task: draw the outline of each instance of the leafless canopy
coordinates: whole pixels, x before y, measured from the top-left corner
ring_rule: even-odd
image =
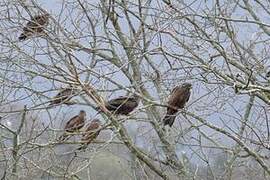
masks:
[[[248,179],[265,180],[270,179],[270,132],[269,128],[270,82],[269,76],[270,66],[270,2],[266,0],[232,0],[228,1],[176,0],[96,0],[60,0],[56,1],[42,0],[0,0],[0,7],[0,65],[0,138],[0,179],[132,179],[161,179],[172,180],[176,179],[217,180],[226,179],[235,180]],[[69,125],[65,128],[66,123],[82,110],[86,112],[86,117],[75,116],[81,120],[85,120],[85,124],[91,124],[91,119],[100,119],[100,132],[83,151],[79,151],[87,131],[87,125],[77,131],[68,132]],[[185,92],[183,97],[172,103],[172,89],[184,83],[192,84],[192,90]],[[162,121],[166,114],[166,109],[174,120],[168,123],[171,127],[165,126]],[[72,135],[67,141],[58,141],[59,136],[64,135]],[[76,91],[61,91],[70,87]]]

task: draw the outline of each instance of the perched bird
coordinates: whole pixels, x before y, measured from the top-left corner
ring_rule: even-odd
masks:
[[[93,120],[92,120],[90,124],[87,127],[81,139],[83,141],[82,145],[78,150],[84,149],[95,139],[96,139],[99,134],[101,130],[100,128],[101,126],[101,121],[99,119],[95,119]]]
[[[23,29],[23,31],[21,35],[19,36],[19,40],[23,41],[30,37],[32,37],[34,35],[42,34],[44,32],[44,28],[48,25],[49,21],[49,16],[51,16],[47,13],[45,13],[45,14],[32,17],[31,19],[26,25]]]
[[[62,103],[66,104],[70,104],[68,103],[72,97],[76,94],[76,90],[74,88],[70,87],[69,87],[67,88],[66,88],[60,91],[50,102],[49,106],[54,105],[58,105]]]
[[[163,120],[164,126],[169,125],[170,127],[172,126],[174,122],[176,117],[176,113],[177,113],[179,109],[183,109],[186,103],[189,99],[190,95],[190,90],[192,87],[193,86],[189,83],[185,83],[180,86],[176,86],[173,90],[169,98],[168,103],[167,111],[166,115]]]
[[[86,112],[82,110],[81,110],[79,114],[80,115],[77,115],[70,119],[66,124],[64,129],[65,131],[63,135],[59,137],[59,140],[62,141],[68,138],[69,136],[68,132],[69,133],[73,133],[80,130],[84,125],[85,123]]]
[[[110,100],[107,102],[105,104],[106,109],[111,112],[117,115],[127,115],[131,112],[138,106],[140,99],[135,95],[131,96],[121,96],[117,98]],[[98,109],[100,109],[99,107]]]

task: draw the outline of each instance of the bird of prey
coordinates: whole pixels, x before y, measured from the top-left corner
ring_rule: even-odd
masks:
[[[59,137],[59,140],[62,141],[66,140],[69,136],[69,133],[73,133],[80,130],[84,125],[85,123],[86,112],[82,110],[81,110],[79,114],[80,115],[77,115],[70,119],[66,124],[64,129],[65,131],[63,135]]]
[[[131,112],[138,106],[140,99],[135,95],[131,96],[121,96],[117,98],[110,100],[107,102],[105,104],[106,109],[112,113],[116,114],[117,115],[127,115]],[[99,107],[98,109],[100,109]]]
[[[68,105],[71,98],[76,94],[76,90],[74,88],[70,87],[69,87],[67,88],[66,88],[60,91],[50,102],[49,106],[55,105],[59,105],[59,104],[63,103]]]
[[[99,119],[95,119],[93,120],[92,120],[90,124],[87,127],[81,139],[83,141],[82,146],[77,150],[85,149],[87,146],[88,145],[95,139],[96,139],[99,134],[101,130],[100,128],[101,126],[101,121]]]
[[[35,35],[39,35],[44,33],[44,28],[48,25],[49,21],[49,16],[51,16],[47,13],[46,13],[42,15],[38,15],[31,18],[31,19],[26,25],[23,29],[23,31],[19,37],[20,42],[21,41],[26,40],[26,39]]]
[[[183,109],[186,103],[189,99],[190,95],[190,91],[192,87],[193,86],[189,83],[185,83],[180,86],[176,86],[173,90],[169,98],[168,103],[167,111],[166,115],[163,120],[164,126],[169,125],[170,127],[172,126],[174,122],[176,117],[176,113],[177,113],[179,109]]]

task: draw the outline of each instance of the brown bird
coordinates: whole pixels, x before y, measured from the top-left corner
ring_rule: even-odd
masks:
[[[99,119],[96,119],[92,120],[90,124],[88,126],[83,135],[81,139],[83,141],[82,145],[78,150],[84,149],[87,148],[88,145],[95,139],[96,139],[99,134],[101,130],[100,128],[101,126],[101,121]]]
[[[38,35],[44,33],[44,28],[48,25],[49,21],[49,16],[50,16],[47,12],[46,14],[35,16],[31,18],[31,19],[26,25],[23,29],[23,31],[21,35],[19,36],[19,40],[23,41],[30,37],[34,35]]]
[[[121,96],[117,98],[110,100],[107,102],[105,104],[106,109],[111,112],[117,115],[127,115],[131,112],[138,106],[140,99],[135,95],[131,96]],[[99,107],[98,109],[100,109]]]
[[[185,83],[180,86],[176,86],[173,90],[169,98],[168,103],[167,111],[166,115],[163,120],[164,126],[169,125],[170,127],[172,126],[174,122],[176,117],[176,113],[177,113],[179,109],[183,109],[186,103],[189,99],[190,95],[190,90],[192,87],[193,86],[189,83]]]
[[[58,105],[62,103],[69,105],[68,104],[70,103],[68,103],[73,96],[74,95],[76,94],[76,90],[74,88],[70,87],[66,88],[60,91],[53,99],[52,101],[51,99],[49,106],[54,105]]]
[[[80,130],[84,125],[85,123],[86,112],[82,110],[81,110],[79,114],[80,115],[77,115],[70,119],[66,124],[64,129],[65,131],[63,135],[59,137],[60,142],[61,141],[64,141],[66,139],[70,136],[69,133],[73,133]]]

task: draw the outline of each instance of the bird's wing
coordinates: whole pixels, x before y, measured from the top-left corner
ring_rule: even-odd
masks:
[[[34,21],[33,20],[29,21],[26,25],[26,27],[24,27],[24,30],[28,30],[29,31],[33,28],[35,28],[39,25]]]
[[[72,129],[74,126],[74,124],[75,126],[78,120],[79,120],[79,116],[78,115],[73,117],[66,123],[66,125],[64,129],[67,130]]]
[[[171,92],[171,94],[175,93],[175,91],[181,87],[177,86],[176,87],[175,86]]]
[[[65,89],[59,92],[60,97],[61,96],[71,96],[73,94],[73,90],[71,89]]]
[[[84,134],[83,135],[82,140],[84,141],[86,140],[91,141],[98,136],[98,135],[100,131],[101,130],[98,130],[100,126],[99,123],[91,123],[87,128]]]
[[[188,99],[186,99],[190,97],[186,97],[190,95],[187,94],[187,90],[184,88],[178,88],[174,90],[170,96],[168,101],[168,105],[177,107],[180,108],[177,106],[181,106],[185,105],[183,103],[187,102]]]
[[[126,101],[127,101],[127,97],[118,97],[120,98],[116,98],[109,101],[108,102],[107,104],[110,106],[116,106],[116,107],[122,104]]]
[[[40,28],[38,27],[43,26],[48,22],[48,18],[46,16],[42,15],[38,16],[33,17],[30,21],[27,21],[29,22],[25,25],[27,26],[23,29],[26,31],[30,31],[31,29]]]
[[[63,89],[65,90],[61,90],[54,98],[54,99],[67,98],[73,95],[74,94],[76,93],[71,89]]]
[[[132,99],[128,99],[125,104],[125,106],[132,107],[136,108],[138,106],[139,102],[139,101],[133,99],[131,100]]]
[[[88,132],[97,130],[99,128],[99,124],[97,123],[89,123],[91,124],[87,127],[86,131]]]

